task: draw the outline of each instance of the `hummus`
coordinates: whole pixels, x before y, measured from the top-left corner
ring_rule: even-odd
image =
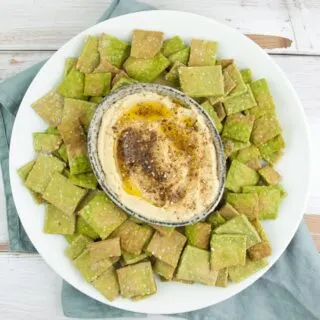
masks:
[[[217,177],[216,164],[216,153],[210,132],[203,117],[194,106],[190,109],[183,107],[169,97],[150,92],[143,92],[130,95],[118,101],[108,108],[103,116],[98,138],[98,156],[105,174],[107,184],[125,206],[147,218],[162,221],[178,222],[190,219],[206,210],[214,200],[218,191],[219,182]]]

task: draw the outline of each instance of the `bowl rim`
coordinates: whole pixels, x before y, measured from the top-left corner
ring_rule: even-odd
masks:
[[[100,102],[95,111],[89,127],[87,144],[88,148],[88,156],[95,175],[101,188],[116,205],[130,215],[139,219],[147,223],[170,227],[177,227],[192,224],[204,219],[217,207],[223,195],[225,185],[226,173],[226,164],[223,144],[219,133],[214,123],[206,111],[201,107],[199,103],[181,91],[171,87],[159,84],[149,83],[141,83],[124,86],[107,96]],[[111,188],[106,181],[106,176],[101,164],[98,153],[98,140],[102,119],[106,111],[118,101],[133,94],[144,92],[152,92],[163,96],[167,96],[172,99],[177,101],[182,105],[188,108],[192,105],[204,119],[209,130],[215,148],[216,156],[216,169],[218,181],[218,190],[213,200],[206,209],[188,219],[184,219],[180,221],[160,220],[149,218],[130,208],[126,204],[121,201],[117,195]]]

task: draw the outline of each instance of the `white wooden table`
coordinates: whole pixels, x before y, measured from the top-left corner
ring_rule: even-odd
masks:
[[[320,252],[320,169],[319,165],[320,153],[320,0],[314,0],[149,0],[142,0],[160,9],[168,9],[188,11],[212,17],[245,33],[251,33],[284,36],[294,41],[289,49],[279,49],[268,51],[285,72],[297,91],[304,106],[310,127],[313,147],[313,177],[310,196],[305,218],[318,249]],[[48,57],[65,42],[79,32],[94,24],[112,0],[0,0],[0,81]],[[32,319],[65,319],[61,311],[60,302],[61,279],[47,266],[40,256],[27,254],[15,254],[7,252],[8,237],[6,228],[5,207],[3,196],[3,188],[1,184],[0,196],[0,318],[4,320],[24,319],[28,317]]]

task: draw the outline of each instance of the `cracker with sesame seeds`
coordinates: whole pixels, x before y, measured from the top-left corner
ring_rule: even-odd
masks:
[[[222,131],[223,127],[221,122],[216,112],[213,107],[209,101],[205,101],[205,102],[201,104],[201,107],[207,112],[209,116],[213,121],[219,133]]]
[[[285,143],[283,138],[281,134],[278,135],[264,143],[258,146],[260,152],[263,158],[265,158],[272,154],[276,153],[283,150],[285,147]]]
[[[100,54],[100,64],[102,60],[108,62],[113,66],[117,68],[121,68],[122,64],[126,60],[130,53],[130,46],[128,43],[108,34],[102,33],[99,38],[98,50]],[[115,71],[109,68],[109,70],[102,70],[99,72],[112,72],[116,73]]]
[[[239,69],[234,62],[231,64],[230,64],[226,67],[223,69],[229,74],[236,84],[236,86],[232,91],[230,95],[230,97],[235,97],[242,94],[246,92],[248,88],[247,87],[242,77],[241,73]]]
[[[90,189],[95,190],[97,187],[98,182],[94,174],[92,173],[85,173],[81,174],[73,175],[70,174],[68,175],[68,179],[71,183],[75,185],[86,189]]]
[[[170,235],[162,235],[158,232],[155,232],[152,238],[147,247],[146,251],[150,253],[157,258],[170,265],[173,267],[176,267],[182,250],[187,240],[186,237],[177,231],[173,231]]]
[[[51,153],[59,149],[60,145],[62,144],[62,140],[60,136],[55,134],[51,134],[38,132],[36,132],[32,134],[33,138],[33,146],[35,151],[38,152]]]
[[[126,60],[124,64],[124,68],[128,75],[132,78],[138,81],[143,82],[149,83],[155,80],[170,64],[169,60],[165,56],[159,53],[157,55],[151,58],[146,59],[130,57]]]
[[[223,103],[219,102],[215,104],[214,103],[213,107],[216,112],[217,115],[219,120],[222,121],[225,119],[226,115],[225,109],[224,108]]]
[[[155,281],[153,275],[151,264],[150,262],[141,262],[136,264],[123,267],[117,270],[117,274],[120,288],[120,294],[125,298],[131,298],[145,296],[150,295],[156,293],[157,289]]]
[[[94,70],[98,65],[100,60],[100,56],[98,50],[98,38],[94,36],[88,36],[77,61],[76,66],[77,70],[84,73],[90,73],[94,71]]]
[[[249,142],[244,142],[238,141],[231,139],[223,137],[222,136],[222,140],[224,147],[224,149],[226,157],[229,157],[236,152],[251,145],[251,143]]]
[[[50,125],[53,126],[57,126],[61,121],[63,113],[64,101],[64,100],[63,96],[56,92],[52,91],[50,91],[50,92],[32,104],[33,109],[37,112],[40,117]]]
[[[282,130],[281,129],[279,122],[276,116],[272,114],[267,114],[255,120],[254,125],[252,130],[252,134],[251,138],[252,142],[256,145],[260,145],[265,143],[280,134]]]
[[[124,86],[134,84],[139,82],[135,80],[125,76],[121,76],[116,83],[114,83],[112,87],[111,92],[113,92],[123,87]]]
[[[181,88],[183,92],[192,97],[202,97],[222,95],[224,94],[224,87],[222,71],[221,66],[198,66],[196,67],[183,67],[179,68],[179,76]]]
[[[64,70],[63,76],[65,77],[71,70],[72,68],[76,67],[76,66],[78,59],[79,58],[74,57],[70,57],[65,59]]]
[[[234,89],[229,96],[225,97],[223,101],[224,105],[227,115],[229,115],[243,111],[252,108],[257,105],[255,100],[252,94],[250,87],[248,86],[246,91],[244,93],[237,95],[233,95]]]
[[[250,83],[250,86],[255,99],[257,103],[257,106],[256,106],[251,109],[247,110],[246,112],[253,115],[257,118],[258,118],[267,114],[273,114],[275,111],[275,105],[271,94],[269,88],[268,84],[266,79],[260,79],[258,80]]]
[[[122,250],[122,258],[121,265],[123,266],[133,264],[146,260],[148,257],[149,256],[145,253],[138,254],[138,255],[130,253],[127,252]]]
[[[233,59],[218,59],[220,60],[216,60],[216,65],[221,65],[223,69],[224,69],[235,62],[234,61]]]
[[[166,280],[172,280],[174,274],[175,268],[159,259],[156,259],[155,264],[154,262],[153,268],[154,272],[158,274]]]
[[[91,282],[98,278],[102,273],[109,269],[112,265],[111,259],[107,258],[96,261],[92,261],[90,258],[89,252],[88,250],[84,250],[74,261],[73,259],[73,263],[80,272],[85,279],[86,281]]]
[[[211,270],[219,270],[228,267],[236,265],[244,265],[246,256],[246,248],[247,236],[242,234],[212,234],[210,245],[211,250],[210,255],[210,260]]]
[[[169,71],[164,77],[164,79],[170,82],[173,86],[178,87],[179,87],[180,83],[179,82],[179,75],[178,71],[180,67],[185,67],[185,65],[178,61],[176,61],[172,66]]]
[[[214,41],[205,40],[197,39],[193,39],[191,40],[190,49],[190,55],[188,63],[188,66],[214,66],[216,63],[216,58],[218,47],[218,43]]]
[[[120,257],[121,255],[120,238],[111,238],[113,239],[108,239],[101,241],[99,241],[88,244],[87,248],[89,252],[90,262],[94,262],[105,259],[105,258],[116,257]]]
[[[151,224],[150,226],[159,232],[160,234],[165,235],[169,235],[176,229],[173,227],[163,226]]]
[[[93,240],[83,235],[77,235],[69,244],[65,251],[66,255],[72,260],[76,259],[81,253],[85,251],[89,243],[93,242]]]
[[[209,245],[210,238],[211,232],[211,223],[200,222],[190,225],[185,226],[185,233],[188,240],[188,243],[192,245],[193,246],[203,249],[208,249]]]
[[[75,229],[76,234],[80,234],[90,238],[93,240],[98,240],[99,238],[99,236],[94,230],[85,220],[85,219],[80,216],[77,215],[76,220],[76,231]],[[87,195],[86,197],[83,201],[88,197]],[[80,207],[79,205],[78,207]]]
[[[105,72],[101,73],[96,73],[86,74],[85,77],[84,94],[87,96],[105,96],[109,94],[110,93],[111,85],[111,73],[109,72]]]
[[[281,191],[277,188],[272,187],[274,186],[245,186],[242,191],[245,193],[257,192],[259,199],[259,212],[258,217],[262,220],[269,219],[273,219],[277,218],[278,214],[279,207],[281,202]]]
[[[55,172],[61,173],[65,167],[65,163],[61,161],[54,156],[50,155],[39,154],[38,158],[37,158],[35,163],[28,175],[25,182],[25,185],[32,190],[38,193],[42,194],[49,183],[51,179]]]
[[[248,142],[250,139],[250,137],[254,122],[254,116],[246,116],[242,114],[238,113],[227,117],[227,118],[223,127],[222,136],[231,139],[243,142]]]
[[[257,219],[258,215],[259,205],[259,198],[257,193],[228,193],[226,200],[230,204],[241,214],[243,214],[247,216],[247,217],[250,221],[256,219]]]
[[[112,266],[109,268],[97,277],[92,283],[93,286],[104,296],[110,301],[112,301],[118,296],[119,292],[119,286],[115,268]]]
[[[218,275],[216,281],[215,286],[219,287],[223,287],[223,288],[227,287],[228,283],[228,268],[223,268],[218,271]]]
[[[231,267],[228,269],[229,273],[229,278],[230,278],[232,282],[237,283],[244,280],[245,279],[267,266],[267,261],[263,259],[255,261],[251,260],[248,257],[244,265],[239,265]]]
[[[245,164],[250,160],[254,159],[258,159],[261,160],[261,155],[259,150],[256,146],[252,145],[248,146],[250,147],[244,148],[238,151],[235,157],[235,159]]]
[[[264,156],[264,160],[268,162],[268,163],[272,165],[276,165],[279,162],[283,155],[283,151],[277,151],[279,152],[275,152]]]
[[[54,155],[65,162],[66,163],[68,162],[68,158],[66,146],[63,142],[57,151],[56,149],[56,151],[52,154]]]
[[[280,182],[281,178],[280,174],[271,166],[268,165],[266,166],[258,171],[258,172],[264,181],[269,185],[276,185]]]
[[[183,40],[178,36],[175,36],[171,38],[164,41],[163,43],[162,50],[161,50],[163,55],[167,57],[185,48],[186,46]]]
[[[143,248],[147,244],[151,237],[153,233],[152,228],[142,225],[137,224],[129,219],[128,219],[117,229],[112,233],[112,237],[120,237],[121,249],[129,253],[137,255],[141,254]]]
[[[187,245],[182,254],[181,259],[179,265],[177,269],[176,278],[182,280],[197,282],[204,284],[214,286],[218,275],[218,273],[216,270],[210,268],[210,253],[206,250],[201,249],[190,245]]]
[[[73,175],[92,171],[88,157],[87,150],[87,146],[85,134],[83,129],[81,125],[78,120],[69,120],[69,119],[60,124],[58,128],[61,135],[66,146],[67,153],[68,157],[68,161],[70,169],[70,173]]]
[[[221,215],[219,211],[214,211],[216,212],[212,212],[206,219],[207,222],[211,224],[212,229],[214,229],[223,224],[226,222],[226,219]]]
[[[83,99],[84,97],[84,88],[85,76],[84,74],[73,67],[68,74],[64,77],[62,81],[56,89],[57,92],[63,96],[69,98]]]
[[[246,241],[246,249],[250,248],[251,247],[257,243],[261,241],[261,240],[258,233],[249,221],[247,217],[245,215],[241,214],[240,215],[228,221],[224,224],[215,229],[214,232],[216,234],[241,234],[247,236]]]
[[[43,193],[43,198],[47,201],[55,206],[68,215],[72,215],[74,213],[77,206],[85,195],[87,191],[74,185],[70,183],[68,179],[60,173],[57,172],[52,175],[52,177],[50,181]]]
[[[162,47],[164,35],[163,32],[135,29],[133,32],[130,55],[135,58],[139,58],[146,59],[155,57],[160,51]]]
[[[46,212],[44,226],[43,230],[45,233],[54,234],[73,234],[75,230],[75,223],[76,219],[75,215],[68,215],[63,212],[57,208],[50,204],[49,203],[46,207]]]
[[[169,61],[172,63],[178,61],[181,63],[185,65],[187,65],[189,59],[190,53],[190,48],[188,47],[186,47],[168,56]]]
[[[251,69],[245,68],[247,69],[241,69],[240,72],[243,80],[246,84],[250,84],[252,81],[252,73]]]
[[[242,187],[246,186],[255,185],[258,183],[259,179],[259,174],[254,170],[248,167],[244,164],[236,160],[233,160],[230,167],[228,172],[227,175],[225,187],[229,190],[235,192],[240,192]]]
[[[103,239],[105,239],[123,223],[127,219],[127,215],[110,200],[108,199],[106,195],[102,193],[99,193],[92,199],[83,207],[79,213],[86,221],[99,235]]]

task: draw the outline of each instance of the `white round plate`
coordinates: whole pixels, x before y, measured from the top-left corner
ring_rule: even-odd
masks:
[[[302,218],[308,195],[310,153],[308,129],[302,106],[292,86],[284,74],[272,59],[252,41],[235,30],[211,19],[189,13],[170,11],[145,11],[117,17],[93,26],[72,39],[57,51],[42,68],[33,81],[25,95],[17,115],[12,135],[10,153],[10,177],[14,200],[21,220],[28,235],[38,251],[53,270],[69,283],[90,297],[112,306],[136,312],[162,314],[185,312],[207,307],[229,298],[246,288],[262,276],[277,260],[284,251],[294,235]],[[268,80],[277,108],[277,113],[280,119],[286,144],[285,154],[277,167],[283,178],[283,185],[288,194],[281,206],[278,219],[264,223],[273,247],[273,253],[269,260],[269,266],[239,284],[232,284],[227,288],[218,288],[195,284],[189,285],[176,282],[157,282],[159,292],[151,297],[137,302],[119,298],[110,303],[93,287],[85,281],[64,254],[67,243],[63,237],[58,235],[47,235],[42,232],[44,217],[44,206],[36,206],[29,192],[22,184],[16,171],[21,166],[35,157],[32,144],[32,132],[44,130],[47,126],[31,108],[31,104],[61,82],[65,58],[78,55],[87,35],[105,32],[128,41],[134,28],[164,31],[166,37],[180,35],[186,42],[195,37],[219,41],[219,56],[226,58],[234,58],[240,68],[251,68],[255,79],[264,77]]]

